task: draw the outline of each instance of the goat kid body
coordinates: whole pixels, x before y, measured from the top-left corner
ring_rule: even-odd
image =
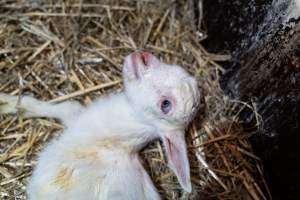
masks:
[[[174,172],[182,188],[188,192],[192,191],[186,144],[184,135],[185,129],[197,111],[200,94],[196,80],[187,73],[181,66],[164,64],[153,55],[145,52],[136,52],[129,55],[125,58],[123,70],[124,90],[120,93],[99,99],[86,108],[75,102],[66,102],[55,104],[40,101],[30,97],[19,98],[0,93],[0,113],[15,113],[19,111],[26,117],[47,117],[58,118],[67,126],[62,136],[51,142],[39,156],[38,163],[29,182],[27,191],[30,200],[58,200],[65,199],[80,200],[84,199],[95,200],[155,200],[160,198],[150,178],[139,161],[138,151],[153,139],[161,138],[166,151],[169,166]]]
[[[101,98],[86,108],[80,107],[76,102],[66,102],[54,105],[46,102],[39,101],[30,97],[25,97],[20,106],[31,110],[23,113],[25,116],[36,117],[52,117],[59,118],[66,124],[66,129],[63,135],[57,140],[52,141],[40,155],[38,160],[38,164],[28,185],[28,195],[31,200],[45,199],[49,200],[62,199],[72,199],[76,200],[87,199],[94,200],[128,199],[132,200],[149,199],[160,199],[152,182],[139,160],[138,155],[138,151],[148,142],[158,137],[154,132],[152,127],[139,122],[139,117],[134,111],[123,93],[119,93],[108,97]],[[10,97],[10,103],[16,101],[17,97]]]

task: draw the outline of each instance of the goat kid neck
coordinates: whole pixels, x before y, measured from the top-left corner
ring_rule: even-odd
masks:
[[[130,103],[124,92],[121,92],[116,94],[100,98],[87,107],[79,116],[75,116],[73,120],[66,124],[66,131],[62,137],[72,143],[76,142],[83,145],[90,145],[96,142],[104,141],[108,142],[112,141],[112,143],[118,141],[115,147],[116,148],[124,147],[129,148],[133,151],[138,151],[146,145],[146,143],[159,137],[159,136],[156,132],[155,127],[147,124],[143,118],[143,116],[136,112],[134,108]]]

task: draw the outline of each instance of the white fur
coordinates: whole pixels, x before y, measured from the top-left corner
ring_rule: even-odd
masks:
[[[194,114],[199,100],[199,92],[195,80],[180,67],[165,64],[158,61],[153,63],[157,66],[150,67],[149,72],[144,72],[143,80],[135,81],[131,80],[132,73],[130,69],[131,65],[131,57],[127,56],[124,68],[124,75],[125,88],[123,92],[99,99],[85,108],[74,102],[66,102],[55,104],[39,101],[30,97],[24,97],[20,102],[17,108],[21,108],[25,117],[53,117],[58,118],[64,122],[66,129],[62,136],[54,140],[40,153],[37,165],[29,182],[27,192],[30,200],[63,200],[67,199],[78,200],[144,200],[151,200],[160,199],[159,195],[147,173],[139,161],[138,151],[150,141],[158,138],[170,130],[184,130]],[[17,98],[0,93],[0,113],[16,113]],[[172,94],[177,100],[176,109],[168,114],[162,114],[158,102],[162,95]],[[189,168],[187,171],[189,177]]]

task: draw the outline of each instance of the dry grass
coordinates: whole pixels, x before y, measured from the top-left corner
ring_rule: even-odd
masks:
[[[145,161],[145,165],[164,199],[227,199],[270,199],[264,183],[260,161],[253,153],[248,141],[249,133],[242,128],[238,115],[243,109],[253,109],[253,106],[228,99],[222,92],[219,85],[219,75],[225,71],[215,62],[229,59],[226,55],[214,55],[206,52],[200,43],[206,36],[200,25],[201,19],[195,17],[190,8],[192,4],[183,0],[171,1],[142,0],[138,1],[124,0],[97,1],[77,0],[42,0],[1,0],[0,5],[0,91],[16,95],[30,94],[39,99],[58,102],[69,99],[78,100],[84,104],[88,104],[95,98],[121,89],[121,66],[125,56],[136,49],[145,49],[161,57],[164,62],[180,64],[197,77],[205,95],[205,107],[191,126],[187,136],[188,141],[193,185],[193,193],[189,195],[183,193],[172,174],[167,168],[160,143],[156,142],[148,146],[141,154]],[[0,120],[0,199],[25,199],[26,179],[30,174],[37,154],[50,139],[59,135],[62,131],[62,125],[51,119],[22,119],[15,116],[1,115]]]

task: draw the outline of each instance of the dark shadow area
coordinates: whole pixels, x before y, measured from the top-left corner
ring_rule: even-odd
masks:
[[[216,53],[229,52],[234,58],[223,66],[228,70],[222,79],[222,86],[226,93],[232,97],[256,104],[258,113],[262,116],[263,124],[259,133],[252,137],[252,144],[257,155],[262,158],[265,168],[265,174],[274,200],[286,200],[299,199],[300,184],[298,182],[300,175],[300,157],[298,153],[300,149],[300,52],[300,23],[294,19],[290,19],[290,24],[296,26],[290,27],[283,27],[280,23],[281,17],[277,14],[273,19],[269,16],[283,12],[287,5],[290,1],[280,4],[278,8],[274,9],[270,0],[266,1],[258,1],[260,0],[248,1],[204,0],[204,15],[208,33],[208,38],[204,43],[205,47],[210,51]],[[252,112],[244,112],[241,116],[246,123],[250,123],[254,121],[254,116]]]

